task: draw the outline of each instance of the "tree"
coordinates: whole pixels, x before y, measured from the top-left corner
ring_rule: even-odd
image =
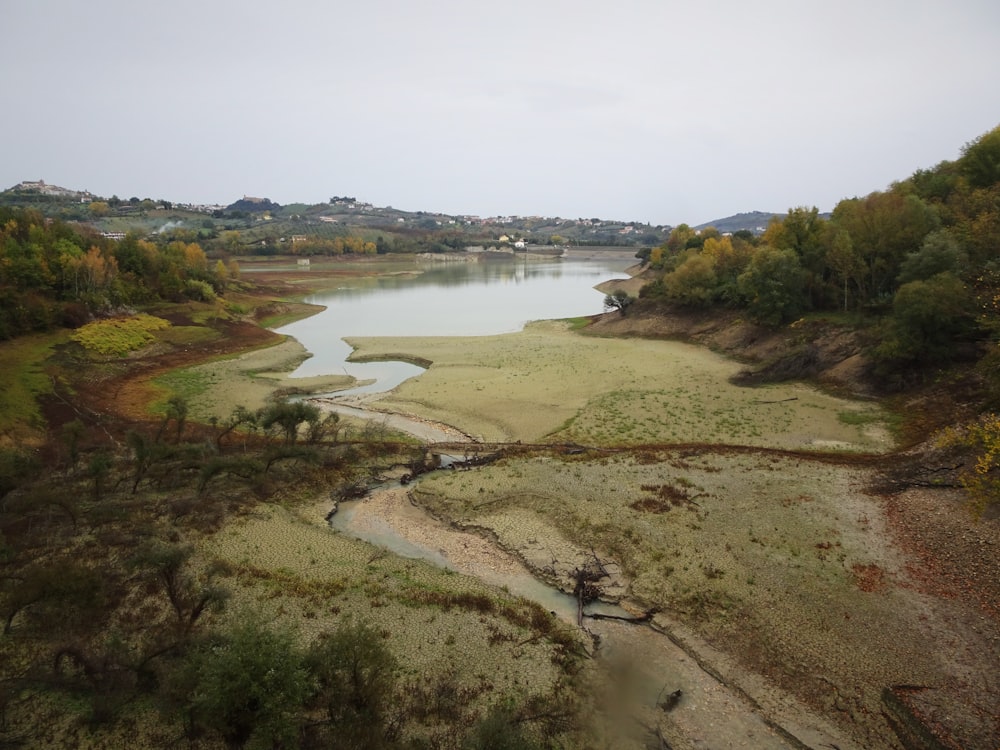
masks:
[[[976,452],[975,463],[970,467],[965,467],[960,475],[960,481],[969,494],[974,511],[981,516],[989,508],[1000,504],[1000,414],[991,413],[983,416],[968,428],[962,441]]]
[[[817,207],[798,207],[790,209],[784,218],[773,218],[762,238],[762,243],[778,249],[790,249],[795,251],[806,274],[807,291],[812,307],[821,307],[825,301],[827,280],[829,269],[826,259],[826,250],[824,240],[828,223],[820,217]]]
[[[864,263],[855,251],[850,234],[844,229],[835,229],[828,235],[829,243],[826,255],[826,261],[843,283],[843,308],[846,313],[849,303],[849,283],[853,281],[860,289],[863,285]]]
[[[244,748],[252,738],[272,747],[297,745],[301,708],[310,691],[310,680],[303,663],[303,657],[290,632],[270,630],[253,616],[243,618],[231,631],[216,634],[189,653],[185,665],[175,677],[172,690],[174,698],[185,709],[192,729],[207,729],[219,733],[228,748]]]
[[[805,309],[804,274],[797,255],[793,250],[778,250],[763,245],[754,252],[747,270],[739,276],[738,285],[740,293],[747,302],[749,312],[758,322],[773,325],[792,319]]]
[[[385,645],[378,632],[363,623],[342,625],[331,634],[319,638],[309,650],[306,663],[315,680],[314,704],[324,712],[336,739],[336,747],[365,749],[383,747],[386,742],[386,721],[397,679],[398,662]]]
[[[968,261],[967,257],[952,234],[946,230],[940,230],[931,233],[925,238],[919,249],[907,255],[902,262],[898,279],[901,285],[912,281],[927,280],[945,271],[959,276]]]
[[[876,192],[863,199],[856,198],[842,201],[834,208],[833,221],[835,227],[848,233],[854,250],[864,271],[859,280],[859,295],[863,304],[880,304],[889,300],[895,291],[900,265],[907,254],[918,249],[928,233],[937,227],[938,219],[934,212],[917,195],[906,195],[898,191]]]
[[[696,233],[689,225],[682,223],[672,229],[668,239],[665,244],[666,249],[672,254],[676,254],[688,247],[688,243],[696,237]]]
[[[229,590],[217,585],[214,580],[224,569],[214,565],[208,567],[200,579],[190,571],[193,548],[183,545],[152,543],[141,548],[133,561],[139,568],[144,569],[160,584],[176,616],[178,626],[184,633],[191,631],[204,613],[211,609],[221,609],[229,597]]]
[[[93,491],[94,499],[99,501],[102,497],[104,481],[112,467],[112,457],[106,452],[102,450],[93,454],[88,464],[87,471],[88,475],[93,479]]]
[[[963,148],[963,154],[958,163],[962,173],[974,188],[985,188],[993,186],[1000,181],[1000,127],[997,127],[968,144]]]
[[[17,576],[0,579],[3,585],[0,589],[0,612],[4,619],[3,634],[10,634],[16,616],[30,607],[38,606],[48,610],[46,620],[56,620],[61,624],[67,623],[76,617],[91,614],[103,604],[102,589],[104,582],[100,573],[70,559],[32,565]]]
[[[665,275],[663,279],[664,288],[669,299],[683,305],[699,307],[709,306],[715,301],[718,281],[712,257],[702,252],[688,257],[673,271]]]
[[[499,705],[493,707],[488,714],[474,726],[462,745],[463,750],[530,750],[540,746],[527,736],[513,711],[505,706]]]
[[[605,309],[617,309],[623,317],[628,307],[635,301],[625,290],[618,289],[613,291],[604,298],[604,305]]]
[[[914,365],[934,365],[950,361],[956,357],[958,343],[969,339],[975,328],[975,305],[971,294],[962,281],[949,272],[943,272],[925,281],[913,281],[903,285],[894,297],[892,316],[887,320],[884,340],[875,353],[884,370],[896,370]]]
[[[298,437],[299,426],[305,423],[311,423],[319,420],[320,412],[319,407],[300,401],[276,403],[262,410],[259,416],[259,423],[264,430],[269,430],[276,426],[280,428],[284,434],[286,445],[293,445]]]

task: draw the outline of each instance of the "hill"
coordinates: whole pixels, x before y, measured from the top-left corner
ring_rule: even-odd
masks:
[[[785,214],[757,211],[740,213],[727,217],[714,220],[695,226],[694,229],[699,230],[714,227],[724,233],[732,233],[742,230],[747,230],[757,235],[762,234],[770,221],[774,218],[783,218]]]
[[[135,197],[124,200],[115,195],[107,198],[82,191],[59,188],[39,182],[23,182],[0,193],[0,206],[14,206],[38,210],[46,217],[85,224],[103,233],[132,233],[208,243],[218,239],[219,250],[276,253],[289,252],[293,237],[328,242],[338,237],[355,236],[374,243],[381,237],[379,252],[451,251],[469,246],[503,241],[502,237],[537,245],[654,246],[664,242],[671,228],[640,222],[595,217],[570,219],[539,216],[497,216],[453,215],[425,210],[409,211],[387,206],[382,207],[351,197],[334,196],[327,203],[281,205],[266,198],[245,196],[227,205],[208,205]]]

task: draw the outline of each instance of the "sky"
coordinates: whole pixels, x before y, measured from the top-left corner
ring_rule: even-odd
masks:
[[[920,169],[960,157],[962,146],[1000,124],[1000,4],[995,0],[756,0],[505,0],[501,3],[472,0],[172,0],[156,3],[114,0],[0,0],[0,190],[31,179],[99,194],[225,205],[247,195],[288,203],[320,203],[339,195],[405,210],[480,215],[536,215],[694,225],[750,210],[781,212],[800,205],[830,211],[839,200],[880,190]]]

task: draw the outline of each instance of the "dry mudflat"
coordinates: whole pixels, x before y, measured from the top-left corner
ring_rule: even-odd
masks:
[[[1000,728],[994,708],[1000,689],[1000,630],[996,618],[976,600],[949,594],[927,558],[915,558],[911,542],[926,526],[926,499],[964,535],[977,526],[958,495],[924,490],[886,499],[871,490],[882,462],[874,456],[894,448],[877,402],[839,398],[801,383],[739,388],[728,380],[743,366],[701,347],[671,341],[582,336],[563,322],[539,322],[519,334],[476,338],[373,338],[352,340],[359,358],[408,358],[432,362],[427,372],[370,405],[445,422],[481,440],[580,445],[606,449],[576,455],[512,458],[488,467],[424,479],[413,492],[415,501],[463,528],[478,530],[524,561],[534,572],[571,591],[571,572],[596,554],[618,575],[605,582],[608,596],[620,597],[636,610],[656,610],[654,622],[755,702],[761,712],[808,746],[812,741],[844,747],[896,748],[900,743],[889,722],[918,717],[935,730],[944,746],[992,748],[1000,742]],[[1000,570],[996,522],[984,522],[978,553],[989,570]],[[832,721],[840,734],[811,734],[809,715]],[[683,737],[699,746],[695,721]],[[752,740],[734,731],[732,747]],[[807,706],[805,714],[786,710],[792,704]]]
[[[636,612],[655,610],[654,624],[688,646],[729,684],[751,696],[768,716],[808,745],[812,724],[787,707],[798,700],[839,727],[838,747],[893,748],[897,742],[884,716],[883,691],[893,685],[923,686],[912,698],[961,747],[994,747],[1000,730],[994,710],[1000,672],[1000,628],[974,603],[932,594],[900,544],[881,499],[866,492],[872,471],[772,452],[683,449],[594,457],[549,456],[505,461],[468,472],[441,474],[423,480],[415,491],[416,501],[460,526],[482,530],[558,586],[572,590],[572,572],[597,556],[613,575],[602,583]],[[938,496],[936,511],[961,527],[971,524],[954,497]],[[995,547],[982,545],[995,559]],[[682,709],[698,712],[693,702]]]
[[[581,336],[562,321],[534,322],[520,333],[486,337],[374,338],[349,339],[358,360],[397,358],[432,362],[427,372],[368,405],[447,423],[483,441],[574,442],[590,445],[630,445],[675,443],[720,443],[770,447],[879,452],[892,447],[878,404],[840,399],[799,383],[752,388],[733,386],[728,379],[742,368],[738,363],[699,346],[672,341]]]

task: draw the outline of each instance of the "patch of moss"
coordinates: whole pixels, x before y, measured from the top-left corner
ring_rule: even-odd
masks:
[[[103,356],[122,356],[139,349],[153,342],[156,338],[154,332],[170,328],[170,323],[164,319],[145,314],[141,314],[125,318],[117,318],[92,322],[76,330],[70,337],[91,352]]]

